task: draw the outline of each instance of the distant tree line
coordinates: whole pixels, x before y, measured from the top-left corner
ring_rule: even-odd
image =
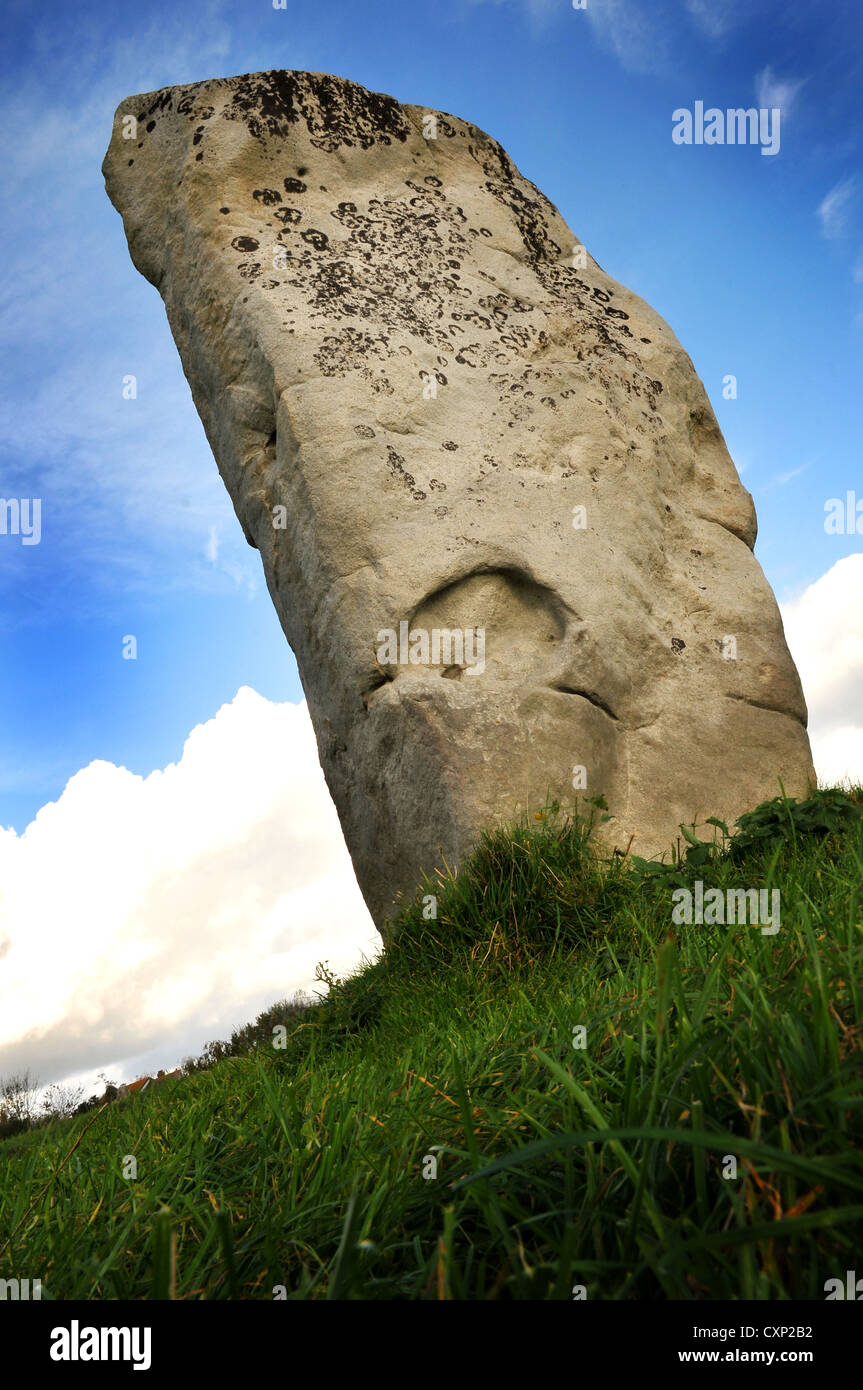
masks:
[[[206,1070],[225,1058],[247,1054],[262,1044],[272,1046],[275,1028],[304,1013],[315,1005],[315,1001],[302,991],[297,991],[291,998],[279,1001],[261,1013],[256,1020],[232,1032],[230,1041],[214,1040],[205,1044],[203,1051],[198,1057],[186,1057],[181,1065],[182,1075],[188,1076],[197,1071]]]
[[[41,1096],[39,1079],[26,1069],[0,1079],[0,1141],[56,1120],[83,1114],[106,1102],[113,1102],[126,1096],[125,1086],[99,1074],[103,1087],[102,1094],[94,1094],[84,1099],[84,1087],[58,1083],[50,1085]],[[233,1031],[229,1041],[217,1040],[207,1042],[200,1056],[185,1058],[180,1069],[182,1076],[187,1077],[198,1071],[207,1070],[223,1059],[248,1053],[261,1044],[272,1045],[275,1028],[313,1007],[315,1002],[301,990],[290,998],[277,1002],[261,1013],[255,1021]]]

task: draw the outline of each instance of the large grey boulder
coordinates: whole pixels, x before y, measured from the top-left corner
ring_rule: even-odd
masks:
[[[752,552],[757,523],[693,364],[665,323],[644,302],[608,277],[496,141],[470,124],[325,75],[277,71],[194,84],[130,98],[119,107],[103,172],[137,267],[160,291],[198,411],[246,537],[261,553],[267,583],[301,674],[327,780],[366,902],[382,929],[400,894],[412,896],[422,870],[458,864],[480,828],[545,803],[604,793],[615,818],[603,831],[608,841],[647,855],[668,850],[680,822],[714,813],[731,819],[784,786],[799,796],[814,779],[802,692],[772,592]]]

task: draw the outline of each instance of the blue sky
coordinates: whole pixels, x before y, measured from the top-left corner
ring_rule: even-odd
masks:
[[[855,488],[862,500],[863,372],[863,8],[854,0],[792,5],[764,0],[589,0],[582,11],[567,0],[435,0],[434,4],[289,0],[281,11],[268,0],[208,0],[192,7],[142,0],[132,6],[16,3],[6,5],[0,85],[4,115],[4,158],[0,497],[42,498],[42,539],[37,546],[0,534],[0,826],[20,837],[42,807],[61,798],[70,778],[98,760],[143,778],[180,760],[189,735],[249,686],[269,703],[297,703],[303,692],[264,584],[258,556],[242,538],[195,412],[159,297],[131,266],[119,218],[105,195],[100,169],[116,104],[132,92],[277,66],[336,73],[409,102],[456,114],[491,132],[558,207],[573,231],[608,273],[645,298],[669,323],[695,362],[759,516],[758,556],[788,616],[789,638],[827,734],[845,749],[860,699],[863,643],[862,604],[861,536],[825,534],[824,503]],[[672,112],[701,100],[709,107],[780,106],[782,146],[774,157],[751,146],[679,146],[672,141]],[[826,613],[845,636],[841,660],[825,649]],[[122,658],[123,638],[132,634],[139,645],[135,662]],[[123,377],[137,379],[137,399],[122,399]],[[737,378],[737,399],[722,398],[726,375]]]

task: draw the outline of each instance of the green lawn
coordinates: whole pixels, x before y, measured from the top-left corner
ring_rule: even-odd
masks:
[[[287,1021],[283,1049],[269,1041],[160,1089],[0,1143],[0,1277],[41,1278],[44,1298],[273,1298],[277,1285],[291,1298],[434,1299],[539,1298],[638,1299],[824,1299],[824,1283],[859,1265],[863,1215],[863,1077],[860,1048],[863,947],[863,791],[823,792],[801,805],[778,799],[753,814],[730,843],[715,824],[680,842],[690,856],[661,873],[630,859],[599,857],[587,822],[556,813],[487,837],[459,877],[419,890],[437,895],[437,920],[424,920],[421,902],[405,910],[383,958],[331,989],[326,1001]],[[675,925],[672,892],[698,880],[708,887],[781,890],[781,928],[771,935],[752,925]],[[282,1016],[278,1005],[260,1023],[264,1039]],[[122,1176],[128,1155],[137,1159],[137,1177]]]

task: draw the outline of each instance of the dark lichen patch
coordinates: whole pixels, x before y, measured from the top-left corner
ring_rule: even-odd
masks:
[[[386,379],[374,375],[369,366],[369,362],[391,359],[395,354],[389,345],[385,334],[371,335],[346,324],[336,333],[325,336],[319,349],[313,358],[323,376],[340,376],[349,371],[359,371],[377,393],[392,394],[392,388]]]
[[[242,122],[263,141],[267,172],[259,172],[252,199],[267,210],[249,224],[255,234],[230,243],[248,259],[237,272],[260,289],[280,289],[279,308],[308,307],[319,351],[316,364],[325,376],[356,372],[374,394],[393,394],[393,384],[380,368],[393,356],[414,357],[422,389],[434,375],[440,388],[448,379],[431,364],[455,362],[458,381],[489,367],[501,378],[499,426],[534,431],[531,414],[564,406],[560,364],[575,365],[601,398],[631,396],[642,402],[640,433],[661,428],[656,402],[663,384],[646,377],[625,313],[612,307],[614,285],[593,269],[578,275],[557,242],[565,241],[548,200],[519,174],[504,150],[481,131],[471,129],[470,154],[483,174],[472,181],[503,209],[506,222],[518,227],[525,252],[502,261],[495,254],[491,228],[470,225],[440,176],[427,172],[430,158],[412,138],[413,159],[401,157],[414,177],[374,198],[375,184],[332,177],[335,201],[314,195],[314,217],[304,196],[299,207],[283,206],[281,188],[292,197],[307,194],[307,167],[297,163],[307,142],[325,151],[404,140],[417,135],[416,114],[410,123],[398,104],[338,79],[305,74],[269,73],[218,84],[227,101],[224,118]],[[205,130],[201,91],[190,87],[177,107],[195,145]],[[280,249],[279,279],[250,257],[270,237]],[[527,360],[543,367],[528,384],[525,376],[513,390],[513,376]],[[293,136],[293,151],[277,145],[272,136]],[[322,159],[310,178],[326,176],[330,166]],[[313,217],[319,226],[299,228]],[[500,268],[500,281],[487,267]]]
[[[366,425],[358,425],[354,427],[354,431],[357,438],[367,439],[371,439],[376,437],[374,429]]]
[[[274,70],[234,79],[232,105],[225,113],[227,119],[243,120],[252,135],[258,138],[269,136],[285,139],[300,120],[304,120],[312,146],[332,153],[343,146],[368,148],[377,143],[390,144],[393,140],[406,141],[410,129],[406,116],[394,98],[367,90],[354,83],[327,75]]]
[[[484,355],[480,345],[476,343],[465,345],[463,349],[456,353],[455,361],[461,365],[466,365],[474,369],[485,364],[484,359]]]
[[[489,179],[485,185],[488,192],[498,201],[510,209],[518,225],[526,252],[533,262],[552,261],[562,252],[559,244],[550,236],[544,210],[538,199],[528,197],[515,182],[510,174],[507,183]],[[512,171],[514,169],[507,157],[506,162]]]
[[[478,301],[479,306],[489,312],[499,324],[507,323],[510,312],[519,314],[532,312],[534,306],[500,290],[498,293],[481,297]]]
[[[426,493],[417,488],[414,476],[405,469],[405,461],[392,446],[387,445],[387,460],[388,466],[393,476],[406,486],[415,500],[426,500]]]
[[[145,114],[151,116],[166,109],[171,109],[173,105],[174,88],[166,88],[157,93],[154,101],[146,113],[142,112],[138,117],[139,121],[143,121]],[[190,96],[192,90],[197,90],[202,84],[194,84],[194,89],[190,89]]]
[[[357,312],[357,304],[351,302],[350,297],[356,295],[360,288],[349,260],[329,261],[322,266],[315,280],[313,302],[316,308],[321,308],[337,300],[341,301],[340,308],[341,312]]]

